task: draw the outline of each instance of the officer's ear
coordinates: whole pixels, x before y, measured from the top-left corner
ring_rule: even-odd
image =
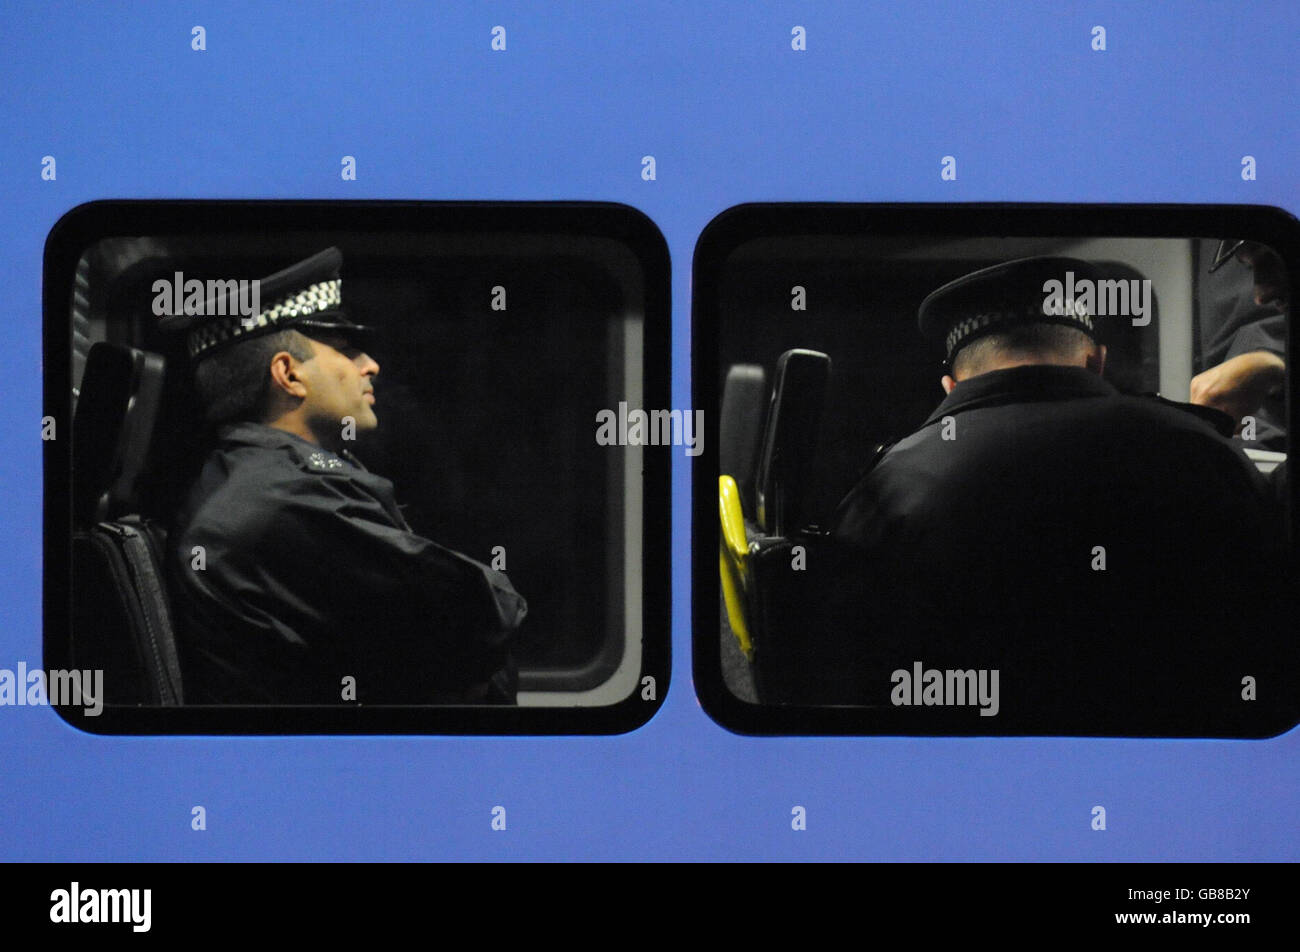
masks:
[[[1090,352],[1085,359],[1085,367],[1099,376],[1103,375],[1107,353],[1107,347],[1104,345],[1098,345],[1096,349]]]
[[[278,390],[288,395],[299,398],[305,398],[308,391],[300,372],[301,363],[286,351],[279,351],[272,356],[270,363],[270,373],[273,390]]]

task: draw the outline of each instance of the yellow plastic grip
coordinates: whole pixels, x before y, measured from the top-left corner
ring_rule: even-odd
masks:
[[[753,651],[745,609],[745,590],[747,586],[747,574],[748,542],[738,487],[732,477],[724,475],[719,480],[720,519],[721,523],[720,568],[723,595],[730,627],[747,659],[752,659]]]
[[[724,475],[719,478],[720,515],[723,541],[725,546],[737,563],[742,569],[749,554],[748,542],[739,490],[735,481],[731,476]]]

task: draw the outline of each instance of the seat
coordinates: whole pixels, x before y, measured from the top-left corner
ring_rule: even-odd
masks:
[[[729,368],[724,386],[719,429],[720,505],[722,532],[720,543],[720,569],[728,624],[745,658],[752,663],[753,653],[745,603],[748,573],[746,565],[749,553],[749,540],[744,518],[745,509],[753,510],[755,470],[764,416],[764,404],[768,397],[766,372],[761,365],[737,364]]]
[[[759,701],[766,704],[825,704],[847,699],[860,689],[855,681],[858,662],[848,657],[860,647],[859,633],[844,630],[844,587],[860,581],[852,575],[852,562],[819,529],[809,524],[806,505],[831,370],[830,357],[811,350],[790,350],[780,356],[752,484],[752,498],[743,489],[752,482],[742,463],[751,458],[741,437],[722,431],[719,445],[734,448],[723,457],[723,465],[737,466],[737,472],[721,474],[719,485],[721,533],[720,560],[723,593],[729,624],[750,664]],[[724,393],[723,428],[744,420],[748,432],[756,433],[763,407],[755,401],[755,369],[741,366],[729,372]]]
[[[765,413],[765,405],[769,397],[766,371],[761,365],[737,364],[729,368],[724,386],[719,427],[719,462],[720,472],[728,475],[736,481],[740,495],[739,502],[752,512],[756,467]]]
[[[138,486],[148,461],[163,390],[166,363],[161,356],[124,346],[99,342],[90,347],[73,421],[73,495],[72,626],[68,655],[74,667],[103,670],[106,703],[125,705],[175,706],[183,703],[181,676],[164,571],[167,533],[158,523],[142,516]]]

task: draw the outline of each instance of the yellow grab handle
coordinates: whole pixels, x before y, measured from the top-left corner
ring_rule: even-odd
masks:
[[[720,516],[722,536],[720,547],[720,573],[724,598],[729,624],[746,658],[752,660],[753,651],[745,609],[745,590],[747,586],[746,562],[749,554],[748,543],[739,491],[734,479],[724,475],[719,480]]]
[[[752,644],[745,616],[744,597],[737,569],[726,551],[722,550],[720,554],[720,568],[723,592],[729,625],[747,659],[752,660],[753,653]]]
[[[738,486],[732,477],[724,475],[719,478],[720,515],[723,543],[737,563],[742,569],[749,554],[748,538],[746,533],[742,506]]]

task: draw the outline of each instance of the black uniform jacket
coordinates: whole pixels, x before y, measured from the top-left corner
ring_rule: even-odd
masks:
[[[526,613],[526,605],[504,575],[414,533],[398,509],[391,482],[367,471],[348,454],[336,455],[292,434],[255,423],[224,426],[176,522],[171,538],[173,583],[186,696],[200,703],[343,703],[345,678],[355,678],[356,700],[365,703],[443,703],[506,698],[483,696],[490,680],[500,689],[508,662],[508,641]]]
[[[919,662],[942,669],[1000,668],[1004,713],[1087,711],[1091,717],[1133,706],[1147,712],[1163,704],[1239,703],[1242,677],[1277,661],[1262,646],[1278,636],[1285,583],[1280,516],[1272,510],[1258,473],[1241,452],[1195,414],[1160,401],[1123,395],[1084,367],[1026,366],[991,372],[959,383],[918,430],[889,449],[843,501],[833,521],[832,536],[862,556],[851,614],[866,655],[858,657],[865,704],[888,698],[889,672]]]

